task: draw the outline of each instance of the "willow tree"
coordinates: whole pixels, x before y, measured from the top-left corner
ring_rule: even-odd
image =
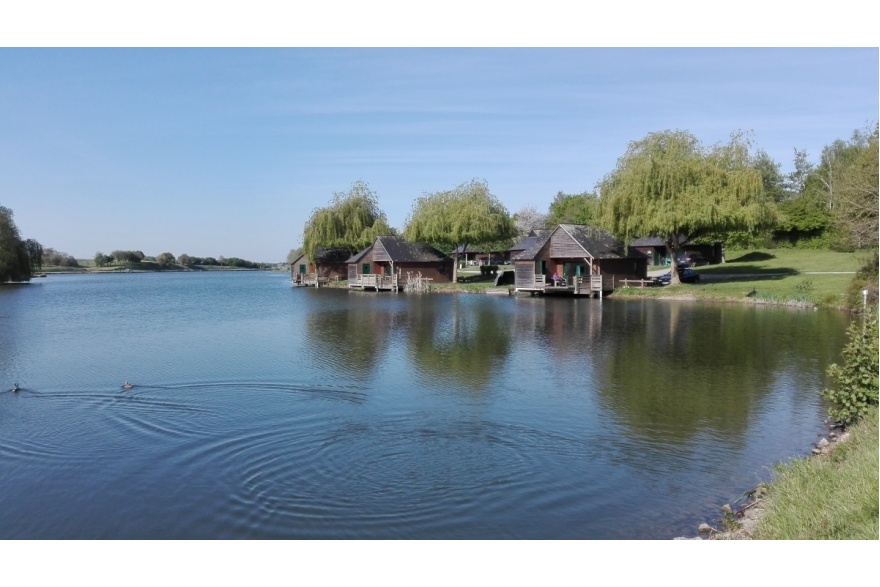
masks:
[[[626,242],[639,237],[660,237],[675,260],[683,244],[700,238],[732,231],[755,231],[773,224],[776,214],[763,189],[761,172],[754,167],[747,140],[735,133],[729,141],[706,148],[691,134],[685,131],[665,131],[648,134],[643,140],[630,143],[626,152],[618,161],[615,169],[600,182],[600,222],[616,236]],[[673,262],[671,283],[680,283],[677,267]]]
[[[507,247],[516,235],[515,224],[507,210],[497,197],[491,194],[485,180],[474,179],[448,191],[442,191],[423,195],[415,201],[403,235],[408,241],[427,243],[442,251],[454,251],[453,282],[457,281],[458,260],[459,248],[470,245],[493,247]]]
[[[316,248],[346,248],[353,254],[369,245],[379,236],[394,234],[395,231],[388,226],[385,214],[379,208],[377,195],[372,192],[366,183],[359,181],[354,183],[348,192],[335,192],[328,207],[315,209],[305,224],[303,236],[303,251],[310,261],[314,261]]]

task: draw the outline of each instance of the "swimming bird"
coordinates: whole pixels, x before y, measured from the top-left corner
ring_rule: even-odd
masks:
[[[11,389],[12,392],[17,392],[21,389],[20,388],[17,383],[14,383]]]
[[[122,388],[127,390],[130,389],[131,389],[135,386],[126,380],[122,385]]]

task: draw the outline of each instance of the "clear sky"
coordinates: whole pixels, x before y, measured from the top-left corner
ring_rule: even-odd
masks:
[[[402,229],[413,201],[422,193],[448,189],[473,178],[483,178],[512,214],[528,204],[545,211],[557,192],[588,192],[613,167],[629,142],[661,129],[689,130],[707,145],[727,138],[733,130],[751,131],[754,143],[790,171],[794,148],[806,149],[815,163],[826,144],[878,121],[878,49],[646,49],[483,49],[70,49],[0,48],[0,204],[12,209],[22,235],[83,259],[116,249],[142,250],[147,255],[235,256],[255,261],[280,261],[298,245],[310,211],[360,179],[370,184],[391,225]]]

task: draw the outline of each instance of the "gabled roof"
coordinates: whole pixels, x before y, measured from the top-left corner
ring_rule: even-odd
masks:
[[[552,231],[548,230],[546,231],[542,230],[539,235],[536,231],[531,231],[531,233],[507,249],[508,252],[512,252],[523,251],[527,249],[539,240],[540,240],[549,235]]]
[[[372,249],[374,245],[372,244],[351,256],[344,262],[348,264],[359,263],[363,257],[369,253]]]
[[[523,259],[534,259],[550,238],[552,231],[548,231],[548,233],[543,235],[538,236],[538,235],[526,237],[520,244],[526,248],[521,250],[523,251],[510,260]],[[516,250],[512,248],[512,252]]]
[[[447,256],[430,245],[423,243],[412,243],[405,241],[402,237],[390,236],[377,237],[377,243],[381,244],[393,262],[435,262],[447,260]]]
[[[460,245],[454,250],[449,254],[456,254],[454,253],[463,254],[468,253],[477,254],[490,253],[501,252],[501,249],[489,249],[484,245],[481,247],[476,247],[468,243],[469,244]]]
[[[586,251],[595,258],[601,259],[606,258],[620,258],[628,256],[626,251],[626,247],[609,233],[601,229],[584,225],[560,224],[558,228],[563,230],[567,233]]]
[[[380,236],[370,245],[349,258],[345,262],[351,264],[360,262],[378,244],[385,250],[393,262],[431,262],[446,261],[448,257],[436,249],[424,243],[409,243],[401,237],[393,236]]]
[[[645,257],[644,254],[626,247],[609,233],[599,228],[582,225],[566,224],[560,224],[547,235],[540,237],[535,237],[525,250],[515,258],[519,260],[526,260],[535,259],[546,244],[557,231],[563,231],[578,245],[582,248],[585,254],[597,259],[606,259],[640,257]]]

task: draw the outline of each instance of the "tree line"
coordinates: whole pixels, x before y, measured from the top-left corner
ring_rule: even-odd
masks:
[[[76,268],[81,264],[71,255],[43,245],[35,239],[23,239],[13,219],[13,210],[0,205],[0,283],[28,281],[45,266],[53,267]],[[254,262],[236,257],[198,257],[185,254],[175,257],[171,252],[164,252],[154,257],[146,256],[141,250],[114,250],[109,255],[99,251],[95,253],[93,260],[96,267],[104,267],[110,265],[136,266],[146,262],[163,269],[175,266],[186,267],[210,266],[255,269],[270,268],[271,264]]]
[[[782,175],[780,164],[754,145],[746,133],[732,133],[728,141],[705,146],[690,132],[669,130],[650,133],[643,139],[631,142],[612,170],[592,190],[577,194],[558,193],[546,212],[529,205],[511,215],[484,180],[475,179],[450,189],[417,196],[402,232],[388,225],[385,213],[379,208],[377,195],[362,181],[356,182],[348,192],[336,192],[327,206],[316,208],[304,225],[302,249],[312,261],[316,250],[322,247],[344,247],[353,254],[372,243],[376,236],[402,234],[407,240],[425,242],[447,253],[467,244],[495,250],[509,247],[514,238],[526,235],[530,230],[568,223],[602,227],[626,243],[640,237],[660,237],[674,255],[685,244],[722,240],[730,247],[758,247],[791,246],[851,250],[878,247],[878,128],[857,130],[848,141],[837,140],[824,148],[818,165],[810,164],[806,151],[794,149],[794,171]],[[673,265],[673,284],[679,281]]]
[[[207,266],[244,268],[255,269],[267,268],[271,264],[250,261],[236,257],[226,258],[222,256],[217,258],[192,256],[185,253],[175,257],[171,252],[164,252],[155,256],[145,256],[142,251],[114,250],[109,255],[99,251],[95,253],[93,260],[96,267],[103,267],[111,265],[138,265],[144,262],[156,264],[161,268],[166,268],[174,266],[187,267],[203,267]]]
[[[28,281],[36,271],[41,270],[44,252],[42,245],[34,239],[22,239],[18,229],[14,222],[12,209],[0,205],[0,283],[5,283],[11,281]]]

